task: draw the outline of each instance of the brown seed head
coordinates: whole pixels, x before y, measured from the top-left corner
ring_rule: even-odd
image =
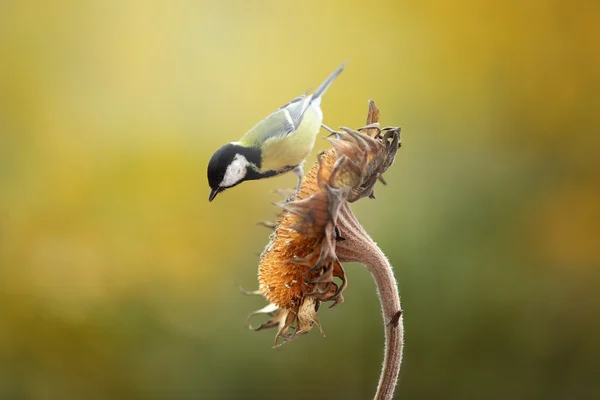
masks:
[[[345,273],[336,253],[336,243],[341,240],[338,219],[340,209],[343,205],[367,196],[372,197],[375,183],[393,162],[400,143],[400,128],[393,127],[380,129],[378,124],[379,112],[374,103],[370,100],[367,126],[357,131],[343,127],[330,138],[333,148],[319,155],[318,161],[305,176],[296,197],[292,201],[276,204],[283,208],[270,241],[262,254],[259,269],[259,292],[272,304],[259,311],[274,316],[271,320],[255,329],[279,326],[276,343],[280,336],[289,341],[295,334],[307,332],[314,324],[318,324],[317,311],[321,302],[332,301],[334,306],[343,302],[342,293],[347,283]],[[292,334],[287,334],[294,323],[296,327]],[[339,278],[339,284],[334,282],[334,278]]]

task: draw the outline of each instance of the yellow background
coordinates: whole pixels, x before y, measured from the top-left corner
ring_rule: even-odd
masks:
[[[342,306],[319,311],[326,339],[315,330],[278,350],[271,349],[274,331],[255,333],[244,329],[246,314],[265,305],[262,299],[243,297],[237,287],[256,288],[257,255],[268,241],[268,231],[254,223],[275,217],[273,189],[294,186],[294,174],[242,185],[222,194],[209,205],[206,166],[212,153],[288,100],[315,86],[345,59],[350,63],[322,100],[327,125],[362,126],[370,97],[380,106],[383,125],[402,125],[403,146],[375,200],[361,200],[354,211],[394,265],[405,309],[406,347],[397,398],[482,399],[571,399],[600,397],[597,361],[600,357],[600,155],[600,51],[600,3],[593,1],[394,1],[279,1],[53,1],[4,1],[0,3],[0,399],[367,399],[374,393],[382,359],[383,335],[374,284],[362,265],[346,265],[349,284]],[[319,139],[307,167],[328,142]]]

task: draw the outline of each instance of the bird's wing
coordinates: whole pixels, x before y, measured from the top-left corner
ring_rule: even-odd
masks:
[[[270,139],[281,139],[294,133],[301,124],[304,114],[311,104],[315,106],[319,107],[321,98],[334,79],[344,70],[345,63],[340,66],[310,95],[304,94],[295,98],[258,123],[243,136],[238,143],[244,146],[260,147],[265,142]]]
[[[278,110],[287,110],[289,113],[295,128],[299,126],[302,120],[304,113],[310,104],[311,98],[312,100],[312,95],[307,97],[306,93],[293,99],[288,103],[279,108]]]
[[[260,147],[267,139],[282,138],[294,133],[302,121],[303,116],[310,103],[311,96],[302,95],[295,98],[252,127],[239,141],[240,144],[245,146]]]

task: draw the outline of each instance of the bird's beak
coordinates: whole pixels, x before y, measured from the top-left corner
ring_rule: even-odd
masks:
[[[219,187],[215,188],[212,188],[209,197],[209,202],[213,202],[211,201],[216,197],[218,193],[222,191],[223,190]]]

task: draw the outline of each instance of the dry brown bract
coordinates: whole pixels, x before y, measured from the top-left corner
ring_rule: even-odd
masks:
[[[282,344],[291,340],[298,334],[307,333],[315,323],[320,328],[317,313],[321,302],[332,301],[331,308],[343,302],[342,293],[347,284],[346,274],[340,260],[344,256],[336,252],[336,244],[346,239],[340,235],[341,231],[352,233],[351,229],[340,229],[344,224],[341,208],[347,208],[347,204],[368,196],[373,198],[373,188],[378,179],[382,180],[381,176],[393,163],[400,144],[400,127],[379,128],[379,112],[374,103],[370,100],[367,125],[357,131],[345,127],[328,138],[334,148],[319,154],[318,161],[304,178],[299,191],[292,201],[276,204],[283,208],[269,243],[262,254],[259,269],[259,290],[253,293],[263,295],[271,304],[251,314],[269,314],[272,318],[261,326],[251,328],[255,330],[278,327],[274,345],[279,345],[279,338],[283,339]],[[339,283],[334,282],[334,278],[339,278]]]

